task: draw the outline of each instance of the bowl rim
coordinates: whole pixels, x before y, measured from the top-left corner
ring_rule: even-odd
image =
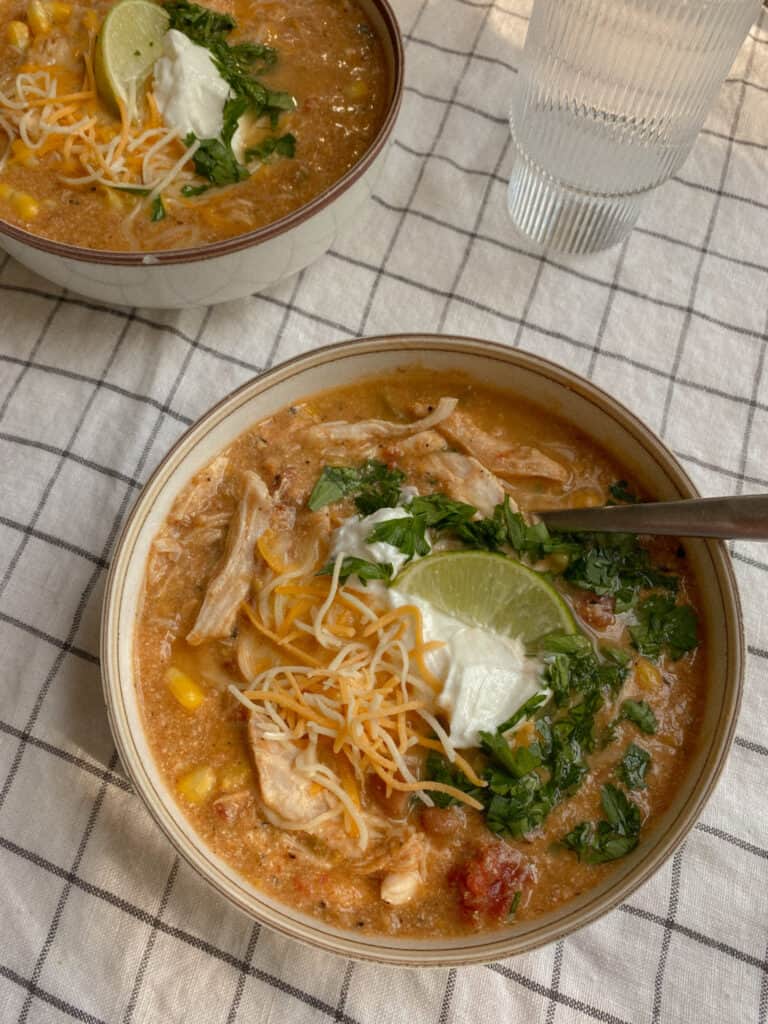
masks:
[[[384,46],[391,49],[392,63],[391,94],[384,119],[370,145],[357,162],[330,186],[308,202],[278,220],[248,232],[195,247],[141,252],[93,249],[53,240],[16,226],[0,218],[0,240],[4,236],[50,255],[89,264],[147,268],[194,263],[221,256],[226,256],[271,240],[299,226],[331,204],[365,174],[387,145],[399,113],[404,89],[405,57],[401,29],[389,0],[368,0],[381,18],[384,30],[380,37]]]
[[[732,745],[743,693],[745,646],[741,603],[731,560],[723,541],[705,540],[724,610],[726,639],[723,706],[695,788],[644,858],[590,905],[564,911],[562,917],[521,938],[508,934],[500,939],[487,932],[485,945],[418,950],[413,947],[385,946],[388,936],[358,935],[344,930],[331,935],[301,920],[307,916],[275,900],[278,910],[265,906],[254,908],[251,901],[227,888],[216,865],[205,856],[216,857],[200,839],[196,848],[190,838],[196,834],[186,821],[182,829],[169,813],[170,798],[163,799],[151,782],[146,767],[132,751],[133,733],[120,722],[122,699],[118,658],[118,627],[121,591],[131,559],[126,556],[148,513],[168,482],[161,479],[192,451],[206,433],[244,401],[248,401],[303,372],[349,356],[394,352],[412,355],[414,362],[437,351],[487,357],[537,373],[577,394],[619,423],[661,468],[684,497],[701,496],[673,453],[634,413],[590,381],[544,357],[492,341],[465,336],[415,333],[384,335],[341,342],[298,355],[246,382],[217,402],[183,432],[147,479],[117,538],[105,585],[100,628],[100,660],[102,685],[110,728],[123,766],[145,807],[177,852],[217,892],[251,918],[287,936],[328,953],[394,966],[421,967],[451,967],[492,962],[533,950],[560,939],[605,916],[646,882],[673,854],[691,831],[720,778]],[[147,789],[153,790],[157,803],[147,797]]]

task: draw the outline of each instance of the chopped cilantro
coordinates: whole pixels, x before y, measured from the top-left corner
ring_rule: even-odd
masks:
[[[629,790],[646,789],[645,775],[651,760],[651,755],[643,748],[632,742],[627,749],[617,769],[617,775]]]
[[[198,196],[209,190],[211,186],[207,185],[194,186],[186,183],[180,190],[182,195],[186,197],[191,197]]]
[[[512,920],[517,912],[522,896],[522,890],[515,891],[515,893],[507,915],[507,920]]]
[[[563,575],[572,585],[602,595],[612,595],[615,599],[615,611],[624,612],[632,606],[641,590],[656,587],[674,591],[677,587],[677,577],[660,572],[653,567],[648,551],[640,545],[636,537],[630,534],[585,533],[569,535],[580,544],[580,551],[570,562]]]
[[[152,222],[158,222],[166,218],[166,212],[161,195],[157,195],[152,202],[150,208],[150,218]]]
[[[637,726],[643,733],[651,735],[656,733],[658,724],[654,712],[648,703],[644,700],[638,701],[628,699],[622,702],[620,717],[630,721]]]
[[[426,518],[422,515],[406,516],[386,520],[377,524],[365,540],[369,543],[386,543],[400,550],[410,559],[415,555],[422,556],[429,554],[431,547],[426,538]]]
[[[247,169],[238,163],[230,146],[219,139],[202,140],[193,158],[196,173],[210,181],[213,185],[222,186],[236,183],[247,179],[249,175]],[[185,145],[192,146],[197,138],[191,133],[184,138]]]
[[[638,503],[638,497],[628,489],[628,484],[626,480],[619,480],[610,485],[609,490],[610,495],[616,502],[623,503]]]
[[[358,467],[338,467],[326,466],[314,487],[309,499],[309,508],[314,511],[350,495],[354,495],[357,509],[363,515],[368,515],[384,507],[395,507],[399,503],[401,487],[406,475],[396,467],[391,469],[378,460],[368,460]]]
[[[637,846],[641,824],[640,810],[636,804],[628,798],[624,792],[611,784],[605,784],[601,791],[601,803],[607,820],[602,820],[597,823],[583,822],[562,839],[565,846],[577,853],[580,860],[594,864],[615,860],[630,852]]]
[[[474,786],[464,774],[438,753],[430,751],[425,762],[425,778],[448,785],[474,796],[479,799],[484,790]],[[458,802],[449,794],[431,790],[430,795],[436,805],[442,809]]]
[[[498,727],[498,733],[506,733],[521,721],[532,716],[533,712],[540,708],[549,699],[547,693],[538,693],[525,702],[508,720]]]
[[[458,526],[472,519],[477,511],[474,506],[448,498],[445,494],[437,492],[430,495],[414,497],[404,508],[413,516],[424,516],[427,526],[436,530],[442,530]]]
[[[288,133],[280,137],[270,137],[265,139],[257,145],[246,150],[245,156],[247,160],[257,159],[263,162],[273,155],[291,158],[295,157],[296,139],[292,134]]]
[[[481,747],[497,765],[509,772],[516,779],[520,779],[541,765],[542,758],[539,752],[533,747],[511,747],[505,737],[498,732],[493,733],[480,731]]]
[[[226,38],[237,25],[232,17],[184,0],[167,0],[164,7],[169,16],[169,27],[183,33],[195,43],[208,49],[220,74],[230,87],[232,94],[224,106],[222,137],[197,140],[192,132],[184,139],[187,146],[199,140],[200,146],[193,158],[196,172],[217,187],[244,181],[250,173],[235,157],[231,143],[239,118],[247,111],[256,119],[267,115],[274,128],[281,112],[295,108],[296,102],[290,94],[271,90],[254,77],[276,64],[277,55],[274,49],[263,44],[246,41],[231,45]],[[275,146],[286,150],[292,147],[288,140],[294,137],[286,135],[275,141]]]
[[[343,467],[325,466],[309,497],[308,505],[311,511],[316,511],[325,506],[340,500],[358,488],[360,481],[360,471],[351,467]]]
[[[638,621],[637,625],[630,627],[630,633],[634,646],[643,654],[652,658],[657,658],[665,651],[675,661],[698,645],[698,620],[694,610],[689,604],[677,604],[673,596],[657,594],[652,594],[640,602],[636,611]]]
[[[356,557],[348,556],[343,559],[339,579],[343,583],[352,575],[356,575],[364,587],[367,580],[387,580],[391,579],[393,571],[392,565],[388,563],[375,563]],[[329,562],[322,569],[318,571],[317,575],[332,575],[334,568],[334,562]]]

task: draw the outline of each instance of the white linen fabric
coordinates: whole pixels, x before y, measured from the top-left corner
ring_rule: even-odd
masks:
[[[225,393],[283,359],[341,339],[401,331],[442,331],[490,338],[541,354],[587,376],[628,405],[670,445],[705,495],[768,490],[768,12],[763,9],[684,168],[651,201],[638,227],[621,247],[587,259],[529,255],[514,237],[504,207],[511,156],[507,109],[529,9],[525,0],[395,0],[407,45],[407,82],[402,113],[383,179],[355,229],[314,266],[267,293],[215,308],[173,312],[105,308],[53,287],[0,255],[0,908],[0,1021],[44,1024],[69,1020],[133,1024],[474,1022],[765,1023],[768,1017],[768,640],[766,546],[733,543],[749,651],[744,703],[727,769],[701,820],[671,862],[628,901],[598,923],[548,948],[504,962],[459,970],[411,971],[356,964],[311,950],[255,925],[223,901],[174,854],[119,770],[100,691],[97,626],[105,574],[116,535],[145,478],[182,430]]]

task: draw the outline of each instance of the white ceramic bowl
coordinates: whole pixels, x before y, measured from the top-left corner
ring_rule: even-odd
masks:
[[[718,542],[690,541],[689,558],[700,585],[707,636],[709,685],[700,743],[670,809],[643,837],[638,849],[622,861],[606,881],[547,916],[487,934],[459,938],[422,940],[367,936],[333,928],[264,896],[210,851],[194,833],[166,787],[154,763],[143,731],[134,678],[134,634],[139,599],[150,545],[180,490],[198,470],[255,422],[316,391],[416,363],[437,369],[458,369],[513,395],[519,394],[573,423],[616,457],[642,488],[660,500],[697,496],[695,489],[673,456],[649,430],[617,402],[590,383],[543,359],[487,342],[438,336],[398,336],[350,342],[294,359],[240,388],[213,408],[180,439],[148,481],[123,530],[108,577],[102,623],[102,672],[110,722],[121,759],[143,801],[176,849],[220,893],[256,919],[291,936],[342,955],[410,966],[454,965],[498,959],[548,943],[600,917],[623,900],[668,858],[696,821],[722,769],[735,727],[742,686],[743,640],[737,591],[725,546]]]
[[[399,27],[388,0],[359,0],[382,42],[389,73],[390,95],[384,122],[365,154],[334,185],[288,216],[257,230],[196,248],[144,253],[100,251],[52,241],[0,220],[0,246],[27,268],[60,286],[108,304],[157,308],[179,308],[214,304],[254,294],[303,269],[326,252],[345,229],[354,222],[364,201],[371,195],[380,175],[401,101],[404,71],[404,55]]]

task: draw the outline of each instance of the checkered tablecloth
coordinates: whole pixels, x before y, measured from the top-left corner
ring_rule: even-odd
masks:
[[[0,256],[0,1021],[149,1024],[483,1022],[767,1023],[768,1013],[768,554],[764,546],[736,543],[732,549],[742,593],[749,654],[745,698],[733,751],[719,788],[683,847],[657,876],[604,920],[549,948],[489,967],[415,972],[355,964],[315,952],[257,926],[226,904],[174,855],[120,771],[106,720],[99,681],[97,627],[105,573],[116,534],[148,474],[182,430],[224,394],[276,361],[340,339],[400,331],[443,331],[491,338],[547,356],[589,377],[623,401],[664,438],[706,495],[768,490],[768,11],[753,29],[682,173],[660,191],[625,245],[601,255],[582,259],[532,257],[514,240],[504,208],[511,154],[506,115],[528,11],[526,0],[397,0],[409,60],[404,108],[383,178],[358,227],[317,264],[271,292],[217,308],[176,313],[105,308],[60,291]]]

